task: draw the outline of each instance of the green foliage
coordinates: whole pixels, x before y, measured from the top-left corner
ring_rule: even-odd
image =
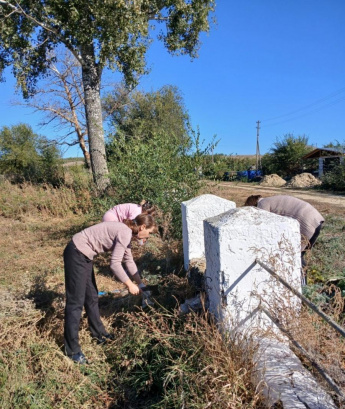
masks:
[[[243,171],[254,165],[255,165],[255,156],[241,156],[233,155],[216,154],[212,155],[205,155],[203,159],[202,169],[203,167],[203,173],[207,178],[212,179],[220,180],[223,178],[224,172],[233,171]]]
[[[334,166],[333,169],[324,174],[322,178],[322,184],[320,187],[323,189],[338,191],[345,191],[345,162],[339,164]]]
[[[110,151],[122,153],[110,159],[109,164],[111,183],[115,191],[113,198],[112,206],[118,203],[131,202],[138,203],[143,199],[151,201],[161,209],[167,218],[171,218],[171,233],[178,237],[181,233],[181,202],[195,196],[199,187],[197,174],[194,170],[197,162],[194,155],[188,155],[184,148],[178,145],[165,134],[154,134],[147,142],[137,139],[127,141],[125,137],[117,136],[109,145]]]
[[[308,256],[308,278],[310,270],[311,283],[325,282],[325,281],[338,279],[340,280],[345,278],[345,255],[343,250],[345,245],[345,237],[344,233],[345,227],[345,216],[326,216],[324,226],[316,243],[312,250]],[[323,278],[319,278],[320,274]]]
[[[94,180],[99,190],[103,192],[109,185],[108,173],[103,133],[100,93],[102,72],[105,67],[121,72],[127,85],[133,86],[138,83],[138,78],[146,72],[145,56],[152,39],[150,34],[154,31],[150,21],[165,23],[165,30],[160,30],[157,38],[163,42],[168,51],[174,54],[185,54],[196,57],[199,46],[199,33],[209,31],[209,14],[215,9],[215,0],[179,0],[159,1],[155,0],[135,1],[116,0],[112,1],[96,0],[89,2],[82,0],[74,0],[70,2],[63,0],[20,0],[7,0],[0,3],[1,36],[0,47],[0,75],[7,66],[12,66],[12,71],[26,99],[34,94],[38,78],[47,74],[47,70],[56,59],[50,52],[62,44],[75,56],[82,68],[82,76],[90,153]]]
[[[265,174],[277,174],[280,176],[289,178],[303,171],[302,157],[313,149],[308,144],[308,137],[304,135],[295,137],[293,134],[286,134],[282,139],[278,138],[271,149],[269,154],[265,154],[262,158],[262,166]]]
[[[117,203],[130,202],[138,203],[143,199],[152,201],[164,213],[164,220],[159,221],[164,224],[170,226],[170,232],[175,236],[181,235],[181,202],[195,196],[199,187],[199,175],[198,170],[201,165],[204,155],[209,151],[210,145],[203,149],[201,145],[199,130],[193,131],[189,126],[189,116],[184,106],[182,97],[176,87],[166,86],[155,92],[136,92],[126,99],[130,102],[115,112],[112,117],[115,128],[113,135],[108,136],[107,152],[112,186],[115,193],[111,203],[107,203],[109,207]],[[121,91],[117,96],[111,95],[106,98],[106,110],[111,107],[120,100]]]
[[[63,179],[63,172],[60,160],[60,155],[58,149],[54,144],[50,143],[43,137],[36,134],[32,131],[31,127],[25,124],[20,124],[10,127],[3,127],[0,132],[0,172],[6,174],[12,175],[18,181],[30,181],[34,183],[49,183],[55,185],[59,185]]]
[[[199,36],[200,32],[209,30],[208,15],[214,10],[215,4],[214,0],[191,1],[160,1],[152,0],[139,2],[94,0],[90,2],[79,0],[67,3],[63,0],[38,1],[26,0],[17,1],[9,0],[0,5],[1,30],[0,57],[0,69],[12,65],[14,73],[26,97],[34,92],[35,84],[39,76],[45,73],[52,60],[48,53],[62,43],[79,59],[86,58],[101,73],[105,66],[123,73],[127,83],[136,83],[138,75],[145,72],[145,55],[150,42],[150,20],[165,22],[167,29],[159,31],[158,38],[172,54],[188,54],[195,58],[199,47]]]
[[[119,87],[105,97],[103,101],[104,109],[106,113],[111,113],[111,125],[115,128],[117,132],[121,132],[127,139],[136,138],[148,140],[158,132],[164,133],[177,143],[188,146],[189,142],[190,120],[188,113],[184,105],[183,98],[177,87],[168,85],[163,87],[156,91],[147,92],[139,91],[135,91],[129,94],[123,87]],[[118,107],[114,112],[114,106]]]

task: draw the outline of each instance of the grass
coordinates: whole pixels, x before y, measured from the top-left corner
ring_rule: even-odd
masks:
[[[31,185],[15,186],[3,183],[0,186],[0,252],[2,263],[0,278],[0,406],[5,409],[20,408],[125,408],[129,409],[200,408],[259,408],[264,407],[251,381],[253,346],[244,345],[239,339],[224,339],[206,312],[182,317],[178,315],[178,304],[194,295],[194,290],[188,283],[184,273],[181,242],[170,240],[163,242],[159,236],[153,237],[145,247],[133,247],[133,252],[145,279],[159,287],[155,308],[143,311],[140,307],[142,299],[125,294],[107,294],[100,298],[101,315],[107,329],[116,333],[116,339],[104,348],[93,343],[87,330],[86,317],[82,319],[80,339],[84,352],[90,361],[88,367],[80,367],[71,363],[63,354],[64,286],[62,254],[63,249],[74,233],[98,220],[90,211],[89,192],[80,192],[77,196],[73,189],[38,188]],[[345,225],[345,215],[333,207],[326,212],[326,222],[314,249],[307,257],[310,283],[305,292],[337,321],[344,325],[345,259],[343,229]],[[323,365],[344,389],[345,348],[343,340],[313,314],[306,309],[301,316],[287,322],[290,332]],[[109,272],[109,255],[100,255],[95,262],[99,291],[123,290],[123,284],[114,281]],[[240,206],[249,193],[227,192],[216,184],[208,186],[208,192],[231,199]],[[85,203],[80,199],[85,194]]]
[[[107,329],[115,333],[116,339],[104,349],[93,342],[87,329],[87,320],[83,316],[80,331],[80,341],[84,352],[90,361],[89,366],[81,367],[70,362],[63,354],[64,286],[62,251],[74,233],[98,221],[87,210],[89,192],[83,192],[85,202],[71,189],[66,188],[59,190],[29,185],[16,186],[0,183],[0,251],[2,260],[0,278],[0,407],[5,409],[22,408],[38,409],[61,408],[188,408],[216,407],[220,408],[258,408],[263,407],[251,382],[250,350],[245,355],[236,341],[230,344],[221,338],[216,327],[206,314],[180,317],[177,312],[178,303],[195,294],[185,278],[180,242],[171,240],[163,242],[159,236],[153,237],[145,247],[133,247],[133,253],[145,277],[152,284],[157,284],[159,291],[156,308],[144,312],[140,307],[142,298],[124,294],[110,294],[100,297],[101,315]],[[107,254],[96,259],[97,284],[100,292],[124,288],[122,284],[114,281],[109,272]]]

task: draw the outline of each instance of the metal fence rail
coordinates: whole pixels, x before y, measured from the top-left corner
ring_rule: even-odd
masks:
[[[274,271],[257,259],[254,261],[258,264],[274,277],[300,299],[305,304],[315,312],[325,321],[330,325],[341,335],[345,338],[345,329],[338,324],[330,317],[322,311],[314,304],[300,293],[300,292],[295,289],[283,279]]]
[[[306,305],[319,315],[322,319],[335,329],[339,334],[345,337],[345,332],[344,328],[337,324],[333,319],[323,312],[314,304],[295,289],[274,271],[256,258],[255,263],[259,265],[267,271],[271,275],[274,277],[300,299]],[[345,397],[343,393],[324,368],[313,359],[308,353],[292,336],[286,329],[282,327],[280,323],[271,315],[267,309],[260,307],[263,312],[268,316],[289,339],[305,356],[311,363],[314,367],[326,381],[333,390],[340,396],[342,400],[345,400]]]

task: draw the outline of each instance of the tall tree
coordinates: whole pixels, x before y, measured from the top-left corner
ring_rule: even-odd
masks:
[[[190,120],[189,115],[185,107],[182,95],[178,88],[170,85],[166,85],[156,91],[147,92],[139,91],[134,91],[126,96],[123,88],[118,87],[104,98],[103,105],[105,112],[110,114],[109,117],[111,124],[114,128],[114,136],[120,133],[127,139],[133,139],[138,138],[144,141],[148,140],[157,134],[163,134],[178,145],[183,145],[187,148],[190,144]],[[114,111],[113,106],[119,107]]]
[[[59,54],[51,54],[55,61],[49,67],[48,72],[49,76],[42,81],[39,86],[36,87],[34,96],[24,102],[15,101],[14,104],[32,108],[45,114],[45,119],[39,125],[43,126],[53,123],[55,127],[62,131],[66,130],[55,142],[60,145],[65,145],[72,146],[79,145],[82,151],[87,168],[91,168],[91,163],[88,145],[87,125],[86,125],[84,96],[81,72],[81,66],[71,53],[66,50]]]
[[[69,0],[0,0],[1,37],[0,46],[0,70],[11,65],[19,85],[22,89],[24,97],[29,97],[34,91],[38,76],[46,74],[48,68],[55,59],[49,57],[49,52],[60,44],[64,44],[81,64],[86,116],[89,140],[92,170],[97,187],[103,191],[109,183],[104,140],[100,94],[102,72],[105,67],[122,72],[127,84],[134,84],[138,76],[145,71],[145,55],[151,39],[151,20],[165,23],[165,30],[159,32],[158,37],[170,52],[176,54],[187,54],[195,58],[199,45],[199,36],[200,32],[209,30],[209,13],[214,10],[215,0]]]

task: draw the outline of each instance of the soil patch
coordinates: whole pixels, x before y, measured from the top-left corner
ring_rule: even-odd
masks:
[[[322,182],[311,174],[312,173],[303,173],[293,177],[290,182],[286,184],[286,187],[297,188],[305,188],[317,186],[322,184]]]
[[[286,183],[286,181],[282,178],[276,174],[270,174],[272,175],[268,175],[264,176],[260,184],[261,186],[280,187],[285,185]]]

